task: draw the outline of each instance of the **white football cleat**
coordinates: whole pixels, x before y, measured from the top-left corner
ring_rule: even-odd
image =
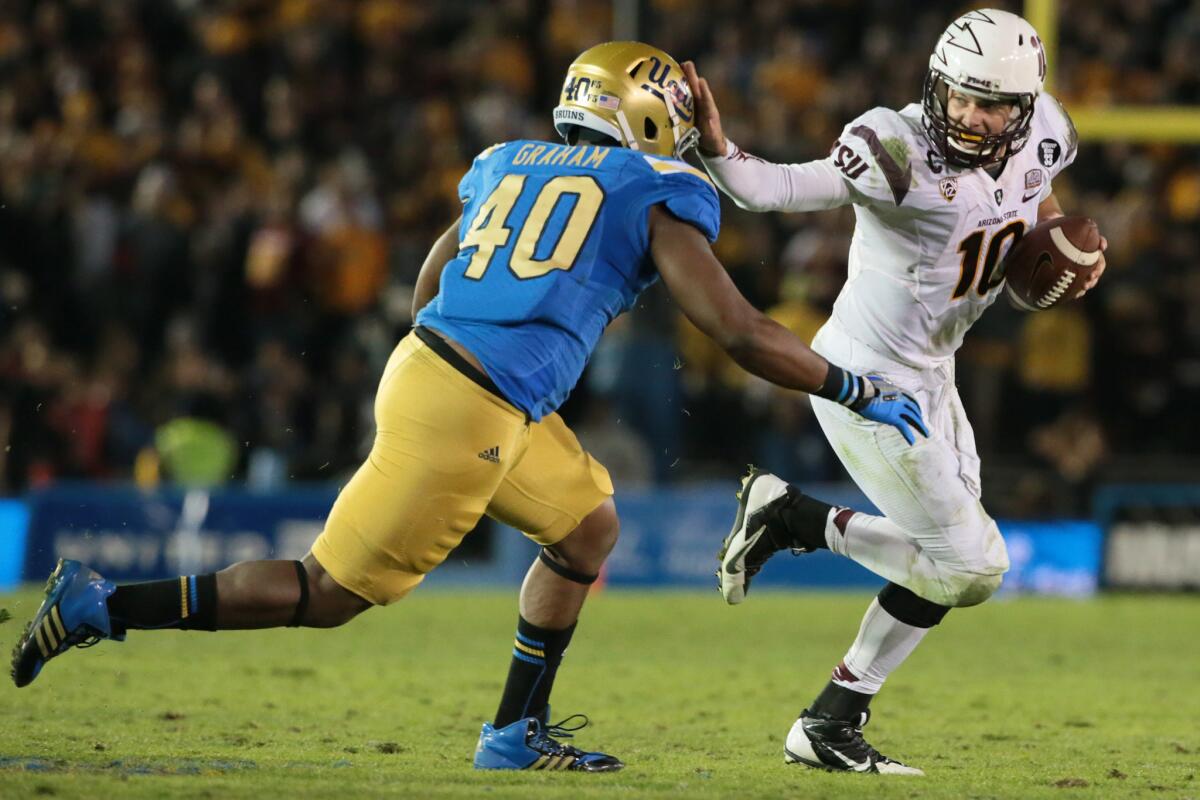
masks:
[[[720,563],[717,575],[720,591],[728,604],[739,604],[744,600],[751,579],[774,553],[783,548],[777,545],[767,533],[767,525],[760,512],[771,503],[787,496],[789,484],[772,474],[752,467],[742,481],[742,487],[737,495],[739,502],[737,515],[730,533],[725,539],[717,557]]]
[[[862,735],[862,727],[869,721],[870,711],[864,711],[859,720],[846,721],[815,714],[806,709],[788,732],[785,747],[785,761],[823,770],[916,776],[923,776],[924,772],[883,755],[865,741]]]

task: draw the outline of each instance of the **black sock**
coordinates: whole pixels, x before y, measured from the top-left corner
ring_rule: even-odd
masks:
[[[217,592],[215,572],[150,582],[119,586],[108,598],[107,605],[114,629],[183,629],[216,631]]]
[[[807,496],[791,488],[783,501],[765,511],[768,534],[774,544],[781,549],[795,547],[809,549],[828,549],[825,537],[825,529],[831,505]]]
[[[517,629],[512,660],[503,694],[493,724],[498,729],[524,718],[533,717],[544,718],[556,672],[576,625],[563,630],[554,631],[540,628],[520,617]]]
[[[861,714],[866,711],[874,695],[857,692],[838,685],[830,681],[805,713],[823,716],[834,719],[852,721],[857,722]]]

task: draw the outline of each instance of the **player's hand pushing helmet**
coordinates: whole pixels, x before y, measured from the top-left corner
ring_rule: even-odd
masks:
[[[678,63],[663,50],[638,42],[607,42],[585,50],[569,67],[558,106],[553,111],[555,129],[568,142],[595,140],[596,135],[613,140],[623,146],[653,155],[678,158],[695,144],[700,135],[694,126],[694,105],[691,90]]]

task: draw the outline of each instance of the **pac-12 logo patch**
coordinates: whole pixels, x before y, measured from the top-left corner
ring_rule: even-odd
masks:
[[[1042,139],[1038,145],[1038,155],[1040,163],[1047,168],[1054,166],[1060,158],[1062,149],[1060,144],[1056,141],[1052,139]]]
[[[1030,169],[1025,174],[1024,185],[1026,190],[1034,189],[1040,187],[1043,182],[1043,173],[1041,169]]]
[[[958,181],[957,177],[947,177],[939,180],[938,185],[943,198],[948,202],[952,201],[955,197],[958,189],[957,185]]]

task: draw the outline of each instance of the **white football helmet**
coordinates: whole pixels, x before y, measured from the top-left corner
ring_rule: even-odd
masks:
[[[1000,163],[1020,150],[1028,140],[1035,102],[1041,91],[1046,73],[1046,61],[1044,49],[1035,29],[1020,16],[1001,10],[983,9],[968,12],[954,21],[941,36],[930,59],[923,92],[924,126],[929,139],[945,161],[952,166],[970,168]],[[994,102],[1011,103],[1016,112],[1002,132],[995,134],[980,134],[949,119],[946,112],[949,88]]]

